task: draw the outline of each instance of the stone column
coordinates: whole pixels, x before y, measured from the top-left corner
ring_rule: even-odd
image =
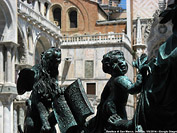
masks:
[[[12,113],[13,115],[13,100],[16,96],[16,94],[8,93],[4,93],[2,94],[1,92],[0,99],[1,103],[2,101],[3,109],[3,127],[4,128],[0,129],[4,131],[1,133],[11,133],[13,132],[12,127],[13,127],[12,123],[13,124],[12,122],[13,118]]]
[[[1,119],[3,124],[0,123],[1,125],[0,133],[13,133],[13,99],[17,96],[17,92],[13,78],[15,78],[13,70],[14,71],[15,71],[14,68],[14,57],[12,52],[13,50],[12,48],[17,46],[19,45],[13,42],[0,42],[0,45],[2,45],[6,47],[6,49],[4,48],[5,52],[4,50],[3,53],[5,53],[4,57],[5,55],[7,59],[6,62],[6,64],[1,65],[1,67],[5,65],[5,73],[3,79],[5,79],[4,83],[1,89],[0,95],[0,99],[1,103],[2,103],[1,108],[2,113],[0,114],[3,114],[3,118]],[[4,58],[2,53],[1,48],[0,58]],[[0,71],[3,71],[3,69],[1,70],[0,68]]]
[[[16,47],[13,47],[12,52],[12,75],[13,75],[12,79],[12,83],[15,83],[15,57]]]
[[[4,82],[4,70],[3,72],[4,66],[4,60],[3,49],[3,45],[0,44],[0,84],[1,86]]]
[[[126,4],[127,14],[127,35],[131,42],[132,38],[131,37],[132,35],[132,9],[131,5],[132,7],[132,2],[131,1],[133,0],[126,0]]]
[[[146,47],[146,45],[141,42],[143,42],[142,33],[142,29],[141,20],[139,16],[137,19],[137,30],[136,28],[137,33],[136,38],[137,36],[136,40],[136,44],[133,45],[134,48],[136,52],[137,57],[138,57],[142,56],[140,55],[143,54]]]
[[[14,106],[13,111],[13,133],[18,133],[18,130],[17,125],[18,127],[17,118],[17,106]]]
[[[23,131],[24,129],[24,122],[26,109],[26,105],[25,102],[27,98],[23,99],[21,99],[18,95],[16,99],[13,103],[14,104],[13,113],[14,111],[13,118],[14,118],[13,121],[14,122],[13,125],[13,133],[18,133],[18,128],[17,128],[19,124],[21,127]]]
[[[19,113],[18,117],[19,123],[17,124],[21,125],[22,130],[23,130],[24,124],[25,113],[24,109],[24,105],[20,105],[19,108]]]
[[[12,55],[11,50],[11,46],[6,46],[7,49],[6,53],[7,61],[5,69],[6,81],[4,82],[8,83],[12,83],[12,75],[13,77],[12,72],[12,59],[11,61]]]
[[[3,124],[3,133],[11,133],[11,123],[10,125],[11,121],[11,110],[10,106],[11,108],[11,103],[5,103],[3,109],[3,118],[4,116],[3,122],[4,126]]]
[[[3,105],[1,101],[0,102],[0,133],[3,133]]]
[[[11,92],[16,93],[17,91],[16,92],[15,77],[15,62],[14,64],[15,56],[15,50],[14,52],[15,48],[19,45],[13,42],[4,42],[2,43],[5,47],[6,48],[4,52],[6,57],[5,70],[5,72],[4,76],[5,80],[4,86],[2,91],[5,92]]]

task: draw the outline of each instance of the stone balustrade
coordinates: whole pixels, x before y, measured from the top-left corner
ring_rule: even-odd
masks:
[[[35,25],[42,30],[53,36],[57,38],[59,38],[61,34],[60,31],[60,27],[58,27],[54,24],[48,20],[46,18],[35,11],[29,6],[21,1],[18,1],[18,12],[21,17],[25,19],[30,23],[30,22],[34,24],[32,25]]]
[[[62,40],[61,46],[79,45],[87,45],[91,44],[89,45],[110,44],[125,43],[130,47],[131,47],[131,43],[129,39],[126,35],[127,34],[121,33],[112,33],[110,34],[105,34],[89,35],[73,36],[66,36],[62,37],[62,38],[61,42]]]

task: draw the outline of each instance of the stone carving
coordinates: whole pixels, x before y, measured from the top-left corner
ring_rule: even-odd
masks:
[[[151,35],[152,36],[155,34],[154,31],[153,31],[156,26],[158,26],[161,28],[163,26],[159,26],[159,23],[160,19],[159,16],[162,11],[163,10],[157,9],[153,15],[153,19],[148,20],[147,27],[146,25],[144,37],[146,41],[147,40],[148,41],[150,37],[151,39]],[[159,33],[161,33],[160,29],[158,29]],[[164,34],[166,30],[164,30],[163,34]],[[164,24],[163,27],[165,26]]]
[[[159,23],[159,15],[161,11],[158,9],[158,11],[157,9],[153,15],[153,19],[148,20],[147,27],[146,25],[144,36],[145,40],[147,40],[148,42],[149,38],[151,38],[152,35],[153,37],[152,32],[154,32],[153,29],[154,31],[154,27],[156,27]]]
[[[149,34],[146,39],[147,45],[147,49],[149,58],[155,56],[156,56],[156,51],[155,47],[158,47],[159,49],[159,45],[161,45],[166,40],[167,40],[172,33],[172,26],[171,22],[169,22],[165,24],[161,24],[159,23],[161,19],[159,16],[161,12],[162,12],[164,11],[159,9],[154,13],[153,18],[153,20],[150,27],[150,31]]]
[[[167,26],[165,25],[159,25],[158,28],[159,33],[164,34],[167,32]]]
[[[153,21],[153,19],[150,19],[150,21],[149,19],[145,28],[144,35],[145,40],[147,40],[150,34]]]

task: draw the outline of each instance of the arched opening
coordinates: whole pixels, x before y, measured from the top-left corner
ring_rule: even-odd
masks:
[[[16,55],[16,59],[15,60],[16,64],[23,62],[26,60],[25,46],[25,44],[21,33],[19,29],[18,30],[18,42],[19,46],[17,48]]]
[[[53,9],[53,14],[54,22],[58,27],[59,25],[61,29],[61,8],[57,7]]]
[[[38,6],[40,14],[41,12],[41,3],[42,2],[38,1]]]
[[[22,36],[22,33],[18,27],[17,36],[18,34],[18,42],[19,46],[18,46],[16,51],[15,54],[15,62],[14,63],[16,64],[15,69],[15,83],[17,83],[18,74],[20,69],[23,69],[20,67],[21,65],[26,63],[26,50],[24,41],[23,37],[24,39],[24,36]]]
[[[78,24],[77,23],[77,11],[73,10],[72,9],[69,13],[70,29],[71,28],[77,28]]]
[[[11,10],[8,8],[11,8],[7,5],[9,5],[8,1],[2,0],[2,1],[0,0],[0,41],[13,41],[11,40],[16,39],[10,35],[12,35],[11,31],[12,32],[13,30],[14,35],[16,35],[16,31],[12,22],[13,17],[13,13],[9,11]]]
[[[41,57],[41,53],[50,48],[51,47],[50,43],[46,37],[43,36],[41,37],[37,40],[37,42],[35,50],[35,64],[39,64],[40,62]]]
[[[45,16],[47,16],[48,8],[48,3],[45,3],[44,6],[45,6],[44,15]]]
[[[28,27],[27,32],[28,44],[27,43],[28,49],[31,53],[33,50],[33,43],[32,32],[31,28]]]
[[[4,38],[4,35],[3,35],[6,24],[5,16],[4,15],[2,10],[0,8],[0,40],[1,42]]]

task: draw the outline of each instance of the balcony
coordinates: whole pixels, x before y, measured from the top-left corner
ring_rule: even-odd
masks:
[[[123,9],[121,7],[117,6],[113,6],[102,4],[101,3],[101,7],[105,10],[115,11],[119,12],[123,12]]]
[[[104,34],[90,35],[74,36],[70,37],[66,36],[67,37],[62,37],[62,38],[61,42],[62,41],[61,45],[62,47],[67,46],[71,46],[88,45],[102,45],[106,44],[104,45],[115,44],[122,43],[123,45],[123,43],[127,45],[131,48],[131,43],[129,39],[126,34],[122,33],[112,33],[110,34]]]
[[[38,13],[34,11],[31,7],[24,3],[20,1],[18,1],[18,10],[19,16],[20,16],[25,19],[30,23],[33,23],[31,24],[35,25],[40,29],[45,32],[46,32],[52,36],[55,36],[53,37],[57,38],[61,37],[60,28],[58,27],[54,24]]]

